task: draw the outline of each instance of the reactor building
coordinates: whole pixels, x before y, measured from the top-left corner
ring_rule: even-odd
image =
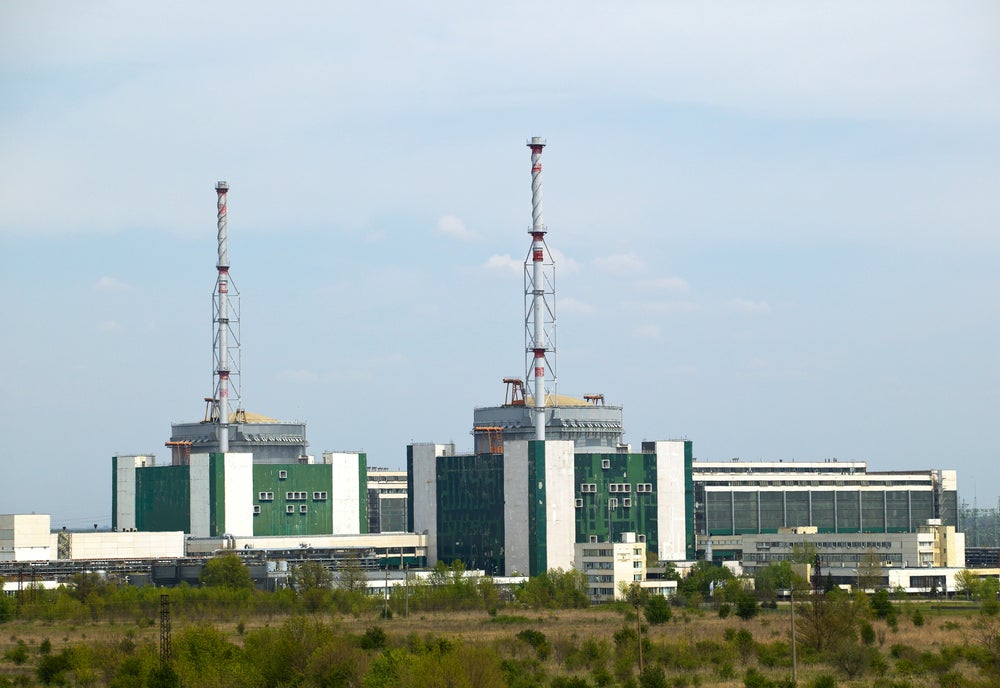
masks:
[[[213,394],[205,398],[206,412],[201,422],[174,423],[167,446],[171,449],[171,463],[158,466],[153,455],[116,456],[112,458],[112,525],[115,530],[180,531],[198,537],[241,536],[297,536],[366,533],[368,528],[367,457],[363,452],[324,452],[319,462],[307,452],[306,423],[297,421],[282,421],[244,411],[240,391],[240,318],[239,295],[229,275],[227,206],[228,184],[222,180],[216,184],[218,253],[213,300]]]

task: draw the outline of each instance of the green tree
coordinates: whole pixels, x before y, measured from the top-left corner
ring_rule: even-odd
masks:
[[[214,557],[208,561],[202,570],[200,576],[201,585],[208,587],[219,587],[237,590],[252,590],[254,586],[249,569],[238,555],[230,553]]]
[[[978,596],[980,587],[980,581],[974,572],[968,569],[963,569],[955,574],[954,578],[957,592],[965,595],[967,599]]]
[[[654,594],[649,596],[644,605],[644,613],[647,621],[652,625],[659,625],[670,621],[672,614],[669,602],[664,596]]]
[[[338,562],[339,566],[337,574],[336,585],[338,589],[348,593],[356,593],[365,594],[368,586],[367,576],[361,565],[360,559],[355,553],[351,556]]]
[[[863,555],[858,564],[857,575],[857,583],[861,591],[873,590],[879,585],[884,573],[882,562],[875,551],[869,548]]]
[[[327,605],[329,597],[329,590],[332,584],[333,577],[330,571],[317,561],[306,561],[292,568],[291,585],[302,599],[308,611],[315,612]]]
[[[865,612],[866,608],[844,591],[836,588],[828,593],[811,595],[809,600],[796,603],[796,630],[799,643],[818,652],[837,650],[856,641],[859,625]]]

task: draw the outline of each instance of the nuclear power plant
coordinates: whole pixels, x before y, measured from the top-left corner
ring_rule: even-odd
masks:
[[[955,567],[964,564],[964,543],[958,525],[957,474],[947,469],[870,473],[866,462],[701,462],[695,459],[693,440],[664,438],[633,446],[624,440],[623,406],[606,402],[604,394],[591,388],[576,397],[560,393],[557,363],[556,263],[549,249],[543,210],[542,158],[546,140],[529,138],[531,198],[530,246],[524,262],[524,376],[502,377],[504,402],[472,409],[472,450],[458,450],[453,443],[414,443],[399,449],[405,471],[371,467],[363,451],[324,451],[318,459],[309,452],[305,421],[281,420],[246,410],[242,394],[240,296],[230,275],[227,182],[216,183],[218,244],[213,295],[212,385],[201,419],[171,424],[166,461],[149,454],[112,456],[112,542],[122,552],[148,552],[136,537],[153,532],[170,544],[172,557],[183,538],[184,556],[203,556],[223,548],[293,559],[309,553],[332,564],[344,556],[359,556],[371,567],[427,566],[460,559],[469,567],[496,576],[524,576],[575,566],[585,572],[592,599],[612,599],[619,581],[600,569],[601,543],[629,543],[636,562],[739,561],[751,568],[788,556],[789,541],[820,534],[825,567],[846,579],[870,544],[885,545],[898,585],[908,567]],[[8,548],[34,558],[46,550],[37,522],[33,543]],[[587,371],[573,371],[575,380],[585,379]],[[59,553],[73,549],[60,539]],[[0,540],[0,561],[8,555]]]

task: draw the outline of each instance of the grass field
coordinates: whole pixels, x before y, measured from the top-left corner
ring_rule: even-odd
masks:
[[[365,667],[386,648],[397,647],[419,654],[443,638],[449,647],[486,647],[507,670],[507,685],[559,685],[558,680],[576,679],[574,686],[638,685],[637,663],[636,620],[630,610],[602,607],[574,610],[539,611],[507,607],[492,617],[484,612],[419,612],[382,620],[375,610],[358,616],[319,612],[306,617],[330,630],[333,635],[357,639],[376,626],[385,632],[385,644],[353,657]],[[976,608],[970,605],[904,602],[895,630],[884,622],[874,620],[875,639],[859,658],[798,650],[798,685],[877,686],[999,686],[996,674],[987,673],[982,660],[987,631]],[[669,623],[644,627],[644,664],[661,672],[666,686],[787,686],[791,671],[789,606],[785,605],[746,621],[733,617],[722,619],[712,610],[675,609]],[[82,646],[146,648],[147,654],[155,654],[160,640],[159,622],[146,616],[132,623],[11,621],[0,625],[0,685],[39,685],[38,666],[43,657]],[[231,615],[208,620],[233,647],[241,648],[247,638],[264,630],[277,630],[289,620],[282,615],[248,616]],[[111,685],[97,672],[89,679],[68,678],[68,685]],[[181,639],[193,622],[173,621],[172,636]],[[914,625],[911,613],[919,608],[924,624]]]

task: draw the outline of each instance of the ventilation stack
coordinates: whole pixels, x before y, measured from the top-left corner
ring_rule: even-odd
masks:
[[[532,226],[529,232],[532,238],[531,248],[525,262],[524,269],[526,365],[525,384],[533,393],[535,440],[545,440],[546,373],[551,382],[552,400],[556,400],[556,344],[555,287],[554,262],[545,242],[547,230],[543,220],[541,178],[542,165],[541,158],[546,143],[541,137],[532,137],[527,145],[531,151],[532,201]]]
[[[229,451],[230,396],[233,391],[236,409],[241,409],[239,384],[233,385],[231,378],[239,379],[239,291],[230,283],[229,270],[227,225],[227,202],[228,184],[224,180],[216,183],[217,203],[218,254],[216,283],[213,299],[214,342],[213,342],[215,390],[212,400],[217,408],[218,437],[219,451],[224,453]]]

